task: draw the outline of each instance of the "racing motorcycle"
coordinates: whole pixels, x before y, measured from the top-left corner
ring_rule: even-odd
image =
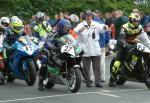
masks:
[[[125,56],[125,61],[122,63],[120,67],[121,67],[120,72],[117,73],[116,82],[117,85],[122,85],[128,80],[133,81],[137,81],[142,83],[146,83],[145,84],[150,90],[150,48],[149,48],[145,45],[142,43],[138,43],[132,47],[129,51],[126,57]],[[116,58],[114,57],[111,62],[110,67],[110,69],[112,69],[115,61],[116,61]]]
[[[38,46],[34,43],[31,41],[29,36],[21,36],[16,42],[11,45],[11,48],[13,48],[13,51],[9,57],[9,61],[8,72],[6,76],[6,80],[9,82],[13,82],[16,78],[21,80],[25,80],[26,84],[30,86],[31,86],[35,83],[36,77],[36,71],[35,64],[34,60],[38,54]]]
[[[4,85],[5,82],[4,73],[5,68],[3,56],[3,49],[4,48],[0,47],[0,85]]]
[[[50,47],[49,51],[45,50],[46,52],[45,54],[43,50],[40,57],[42,59],[41,62],[42,66],[43,65],[47,62],[44,61],[48,61],[48,62],[45,67],[43,66],[40,68],[47,68],[47,77],[43,82],[45,88],[50,89],[56,84],[65,85],[67,85],[68,89],[73,93],[75,93],[79,91],[81,85],[81,81],[80,64],[83,52],[83,51],[75,39],[69,34],[67,35],[65,35],[58,39],[54,37],[52,41],[53,41],[52,44],[54,45],[54,41],[59,41],[59,46],[57,49],[55,46]],[[47,57],[49,58],[46,58]]]
[[[4,35],[2,33],[0,36],[0,41],[1,39],[0,44],[0,85],[4,85],[5,81],[4,73],[5,67],[4,63],[4,59],[3,56],[4,58],[3,53],[3,49],[2,42],[4,38]]]

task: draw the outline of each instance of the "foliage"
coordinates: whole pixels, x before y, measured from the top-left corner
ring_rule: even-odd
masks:
[[[47,13],[49,15],[53,15],[59,12],[65,11],[74,12],[78,14],[80,12],[90,8],[92,10],[94,10],[99,9],[102,13],[111,12],[117,9],[120,9],[124,11],[127,16],[131,11],[134,8],[139,8],[145,12],[145,13],[149,13],[150,8],[144,5],[136,5],[132,2],[135,0],[1,0],[0,12],[0,16],[10,16],[15,15],[24,17],[28,18],[30,17],[38,11],[43,11]],[[148,4],[150,5],[150,0],[148,0]]]

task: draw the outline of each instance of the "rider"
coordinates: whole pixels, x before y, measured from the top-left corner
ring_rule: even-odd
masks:
[[[37,12],[35,16],[36,18],[36,25],[34,27],[35,35],[33,35],[41,41],[42,39],[46,39],[49,35],[49,34],[52,30],[52,28],[51,27],[45,19],[46,16],[44,12],[39,12],[41,11]],[[44,67],[42,66],[44,66],[43,64],[39,71],[39,81],[38,88],[41,92],[43,89],[43,81],[45,78],[47,69]],[[45,46],[44,44],[44,48],[47,49]]]
[[[1,35],[0,40],[1,38],[0,42],[0,46],[2,46],[3,38],[4,40],[4,35],[3,35],[5,30],[9,27],[10,21],[8,17],[1,17],[0,22],[0,37]]]
[[[68,34],[71,27],[71,25],[70,21],[66,20],[67,19],[63,19],[58,22],[57,31],[57,35],[56,33],[55,38],[58,38],[59,39],[61,36]],[[41,68],[39,74],[40,75],[39,78],[39,84],[38,88],[41,92],[43,89],[43,82],[46,77],[47,72],[47,68]],[[57,39],[52,41],[54,47],[59,47],[60,45],[59,46],[59,41],[57,41]]]
[[[9,26],[10,22],[8,17],[1,17],[0,20],[0,48],[3,50],[3,45],[2,45],[4,37],[4,34],[3,36],[5,29],[7,29]],[[1,71],[0,72],[0,78],[3,78],[4,80],[3,72],[4,74],[3,70]],[[2,65],[1,68],[3,69]],[[2,52],[3,52],[4,51],[2,51]],[[4,65],[3,64],[3,66],[4,66]]]
[[[0,35],[4,33],[4,30],[8,28],[10,23],[10,21],[8,17],[1,17],[0,22]]]
[[[77,15],[75,14],[71,14],[69,17],[69,19],[72,25],[72,28],[70,29],[70,33],[74,38],[75,39],[79,38],[78,37],[78,36],[74,31],[73,29],[78,25],[79,21],[79,19]]]
[[[142,26],[140,24],[140,19],[141,19],[139,15],[140,14],[132,13],[129,15],[129,22],[128,22],[122,26],[121,33],[120,31],[120,36],[117,43],[117,47],[118,51],[116,59],[118,60],[116,61],[115,61],[111,70],[111,74],[109,82],[109,86],[111,87],[115,87],[115,82],[117,73],[120,71],[121,65],[121,64],[124,60],[129,49],[132,48],[133,44],[137,43],[135,41],[136,38],[139,38],[139,36],[145,34],[145,32],[143,30]]]
[[[18,18],[16,18],[12,20],[10,24],[10,27],[5,30],[4,33],[5,37],[3,43],[3,47],[5,48],[3,53],[5,61],[6,66],[8,66],[8,63],[10,54],[14,51],[15,47],[12,47],[12,44],[21,36],[26,35],[23,31],[23,25],[22,21]]]
[[[44,12],[40,12],[40,11],[36,13],[36,26],[35,24],[34,29],[36,33],[35,32],[35,37],[39,38],[40,39],[45,38],[48,36],[48,32],[49,34],[52,30],[51,26],[47,24],[49,23],[45,20],[45,16],[46,16]]]
[[[11,45],[21,36],[26,35],[24,31],[23,33],[23,25],[22,21],[18,18],[16,18],[12,20],[10,24],[10,27],[4,31],[5,38],[4,39],[3,44],[4,48],[8,49],[7,50],[6,54],[7,53],[6,57],[7,56],[6,58],[9,57],[10,51],[11,53],[13,49],[14,49],[16,48],[12,48]]]

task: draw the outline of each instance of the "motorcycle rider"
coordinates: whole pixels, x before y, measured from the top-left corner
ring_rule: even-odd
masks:
[[[78,35],[74,32],[74,28],[78,25],[79,21],[79,19],[77,15],[75,14],[71,14],[69,17],[69,19],[72,25],[72,28],[70,30],[70,34],[74,37],[72,38],[77,39],[78,37]]]
[[[35,32],[35,37],[40,38],[38,39],[45,38],[48,36],[48,32],[49,34],[52,30],[51,26],[47,24],[49,23],[45,20],[45,16],[46,16],[44,12],[40,12],[40,11],[36,13],[36,26],[35,24],[34,29],[36,33]]]
[[[122,26],[122,27],[119,38],[117,42],[117,49],[118,51],[116,59],[117,59],[114,63],[112,68],[111,69],[111,74],[109,82],[109,86],[111,87],[115,87],[115,82],[117,74],[120,70],[121,69],[121,65],[124,60],[126,56],[126,55],[131,48],[132,48],[135,43],[136,45],[135,39],[138,39],[139,41],[140,36],[146,38],[145,40],[146,40],[145,42],[147,42],[148,38],[147,40],[147,34],[146,36],[145,33],[141,25],[140,24],[140,19],[141,19],[139,15],[140,14],[135,13],[131,13],[129,16],[129,22],[128,22]]]
[[[4,30],[8,28],[10,23],[10,21],[8,17],[1,17],[0,20],[0,35],[4,33]]]
[[[4,35],[7,37],[4,38],[3,45],[5,47],[8,49],[13,49],[11,48],[11,44],[12,44],[21,36],[26,35],[24,31],[23,33],[23,25],[22,21],[18,18],[16,18],[12,21],[11,22],[11,27],[10,27],[6,30],[4,31]]]
[[[56,32],[55,37],[56,39],[52,41],[52,44],[54,48],[58,48],[59,50],[60,45],[59,38],[64,35],[68,34],[70,29],[71,29],[71,25],[70,21],[66,20],[67,19],[63,19],[58,22],[57,33]],[[42,68],[42,71],[40,68],[39,76],[40,74],[39,81],[38,89],[41,91],[44,89],[43,86],[43,82],[46,77],[47,72],[47,68]],[[49,49],[51,48],[46,48]]]
[[[4,31],[9,27],[10,21],[8,17],[1,17],[0,22],[0,37],[1,35],[0,39],[1,37],[0,46],[2,46],[2,44],[4,37]]]
[[[12,47],[12,44],[15,43],[16,40],[19,39],[20,36],[26,35],[23,31],[23,25],[22,21],[18,18],[16,18],[12,20],[10,24],[10,27],[5,30],[4,33],[5,37],[3,43],[4,50],[3,54],[5,58],[6,69],[7,67],[8,69],[7,65],[8,67],[9,58],[12,52],[14,51],[15,47]],[[9,76],[9,71],[6,70],[6,71],[8,74]]]
[[[2,43],[3,43],[3,39],[4,39],[4,31],[5,31],[5,29],[7,29],[9,27],[9,24],[10,24],[9,18],[8,17],[2,17],[0,18],[0,47],[2,49],[2,52],[3,52],[3,46]],[[0,78],[2,78],[4,80],[4,77],[3,74],[4,74],[4,71],[2,67],[2,71],[0,70]],[[1,83],[3,84],[2,81],[0,81],[0,85]],[[3,58],[3,59],[5,59]],[[3,56],[4,57],[4,56]],[[1,80],[1,79],[0,80]]]
[[[43,39],[45,39],[50,36],[49,34],[52,30],[52,28],[51,27],[45,19],[46,16],[44,12],[39,12],[41,11],[37,12],[35,16],[36,18],[36,25],[34,27],[35,35],[33,35],[41,41]],[[39,71],[39,81],[38,88],[41,92],[43,89],[43,81],[45,78],[47,69],[44,67],[42,66],[44,66],[43,64]],[[44,43],[44,48],[47,49],[47,46],[46,48]]]

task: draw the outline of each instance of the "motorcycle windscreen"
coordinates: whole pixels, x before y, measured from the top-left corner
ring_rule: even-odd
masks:
[[[139,35],[139,39],[142,43],[144,45],[150,49],[150,40],[145,32],[143,32]]]
[[[23,45],[22,49],[23,48],[26,52],[27,51],[28,54],[33,54],[33,52],[38,50],[38,46],[34,43],[33,42],[30,38],[29,36],[21,36],[18,41],[22,43]]]
[[[78,56],[82,51],[81,47],[80,47],[78,42],[69,34],[62,36],[60,39],[61,44],[64,45],[68,45],[73,46],[75,54],[75,56]]]

